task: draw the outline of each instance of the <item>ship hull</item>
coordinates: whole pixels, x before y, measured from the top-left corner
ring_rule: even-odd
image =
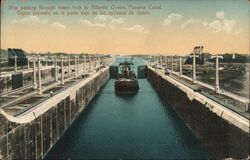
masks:
[[[115,81],[115,93],[118,94],[134,94],[138,92],[139,88],[138,81],[136,80],[122,81],[119,80]]]

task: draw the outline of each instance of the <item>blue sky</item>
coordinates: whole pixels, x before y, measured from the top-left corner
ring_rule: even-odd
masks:
[[[159,52],[173,52],[180,53],[181,51],[186,52],[185,48],[180,48],[177,44],[188,44],[184,47],[189,48],[198,43],[203,43],[208,46],[210,50],[217,52],[221,50],[228,51],[249,52],[249,2],[246,0],[153,0],[91,0],[6,0],[2,8],[1,28],[3,43],[1,43],[2,48],[15,47],[13,46],[21,47],[27,50],[47,50],[56,51],[60,49],[59,46],[63,46],[65,43],[70,44],[72,43],[61,40],[55,43],[55,39],[48,34],[52,33],[66,38],[75,35],[71,32],[78,32],[83,37],[95,36],[97,38],[84,43],[75,37],[73,37],[75,44],[79,42],[79,46],[72,44],[76,49],[74,51],[80,51],[80,44],[86,46],[86,51],[101,52],[101,49],[93,49],[97,47],[102,39],[104,38],[98,35],[113,35],[117,46],[125,45],[119,49],[119,52],[132,52],[130,51],[150,53],[155,50]],[[128,9],[129,5],[147,6],[152,5],[161,6],[161,10],[150,10],[150,15],[140,16],[142,15],[108,16],[42,16],[18,16],[14,10],[9,10],[10,6],[40,6],[38,5],[48,6],[53,5],[58,6],[87,5],[85,6],[98,5],[105,5],[109,8],[111,5],[120,6],[124,6]],[[26,44],[18,44],[22,38],[21,35],[32,34],[32,38],[33,47]],[[46,41],[38,38],[44,36],[48,37],[48,43],[44,49],[37,45],[42,42],[46,44]],[[112,47],[113,39],[106,40],[107,49],[102,46],[103,50],[111,52],[107,47]],[[149,41],[149,37],[152,38],[152,46],[148,45]],[[222,44],[220,46],[213,41],[215,39]],[[51,30],[52,28],[60,30],[60,32]],[[134,41],[128,38],[135,36]],[[50,45],[53,40],[54,47]],[[153,44],[158,47],[153,49]],[[176,49],[169,49],[170,46]],[[167,44],[163,44],[164,40]],[[61,50],[68,51],[62,48]],[[126,47],[132,49],[125,49]]]

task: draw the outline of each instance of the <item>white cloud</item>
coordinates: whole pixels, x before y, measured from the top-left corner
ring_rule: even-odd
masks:
[[[162,25],[168,26],[169,25],[174,21],[179,21],[182,17],[182,15],[176,13],[172,13],[169,15],[168,16],[163,22]]]
[[[209,26],[212,30],[213,31],[217,32],[224,31],[228,33],[232,31],[236,25],[236,21],[234,19],[228,20],[229,19],[225,19],[221,21],[219,20],[212,21],[209,25]]]
[[[216,14],[217,20],[215,20],[209,23],[209,27],[210,27],[209,29],[215,32],[218,32],[223,31],[229,33],[234,29],[237,23],[236,24],[236,20],[232,19],[228,19],[225,17],[225,13],[222,11],[218,11],[220,12],[216,12]]]
[[[16,20],[18,19],[15,19],[11,21],[12,23],[25,24],[42,24],[40,23],[44,24],[49,22],[48,21],[47,19],[40,19],[36,16],[28,16],[30,17],[26,17]]]
[[[223,21],[222,31],[223,30],[227,32],[231,32],[235,26],[236,25],[236,21],[233,19],[230,20],[226,19]]]
[[[234,29],[237,23],[236,24],[236,20],[232,19],[228,19],[225,17],[225,13],[222,11],[218,12],[216,12],[216,19],[210,22],[207,22],[209,21],[193,18],[191,18],[187,20],[183,23],[181,24],[181,28],[185,28],[189,26],[198,26],[203,27],[207,30],[211,32],[219,32],[223,31],[229,33]]]
[[[112,20],[114,18],[112,16],[108,15],[97,15],[94,19],[95,21],[100,22],[107,22]]]
[[[208,22],[207,21],[203,21],[202,24],[203,26],[207,26],[208,24]]]
[[[209,24],[210,29],[211,28],[214,29],[215,32],[217,32],[221,31],[221,25],[222,27],[221,21],[217,20],[214,21]]]
[[[96,15],[98,16],[94,17],[93,21],[91,21],[87,19],[80,19],[80,22],[85,25],[91,27],[109,27],[111,29],[115,29],[115,25],[117,24],[121,24],[125,23],[125,19],[123,18],[114,18],[113,16],[107,15]]]
[[[110,23],[115,24],[121,24],[125,23],[125,19],[123,18],[119,18],[115,19],[112,19]]]
[[[208,22],[207,21],[203,21],[199,19],[191,18],[189,19],[183,23],[181,25],[182,28],[185,28],[189,26],[207,26],[208,24]]]
[[[85,25],[91,27],[105,27],[106,26],[105,23],[94,23],[90,21],[87,19],[80,19],[80,22]]]
[[[138,32],[144,33],[148,33],[149,32],[145,29],[146,28],[140,25],[134,25],[134,26],[122,28],[129,31]]]
[[[107,15],[97,15],[94,19],[94,21],[98,22],[102,22],[116,24],[121,24],[125,22],[125,19],[123,18],[114,18],[113,16]]]
[[[55,29],[62,31],[64,31],[66,28],[66,26],[58,22],[55,22],[50,25]]]
[[[224,12],[222,11],[218,11],[220,12],[216,12],[216,17],[219,19],[224,19],[225,17],[224,16]]]

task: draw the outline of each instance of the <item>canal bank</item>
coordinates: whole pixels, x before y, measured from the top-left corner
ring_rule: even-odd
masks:
[[[243,117],[220,105],[199,94],[199,92],[191,89],[181,83],[153,68],[148,67],[147,72],[147,77],[149,81],[156,90],[161,96],[164,101],[172,107],[175,111],[183,120],[189,127],[196,136],[197,138],[201,140],[204,146],[206,147],[213,157],[220,158],[247,158],[249,155],[249,121]]]
[[[164,102],[146,79],[139,80],[140,88],[139,92],[134,96],[117,96],[114,91],[114,81],[116,80],[111,79],[87,107],[78,118],[65,133],[54,147],[50,150],[45,159],[57,158],[84,159],[164,159],[181,159],[186,158],[188,159],[201,158],[205,159],[211,157],[210,156],[188,127],[178,116],[171,107]],[[137,65],[144,64],[141,59],[135,57],[134,62]]]
[[[56,94],[44,101],[38,104],[31,109],[27,111],[16,117],[11,116],[7,114],[4,110],[0,108],[0,159],[41,159],[45,156],[48,151],[56,142],[62,135],[68,127],[76,118],[99,91],[104,84],[108,81],[109,77],[109,71],[108,67],[106,67],[92,74],[88,78],[80,79],[73,84]]]

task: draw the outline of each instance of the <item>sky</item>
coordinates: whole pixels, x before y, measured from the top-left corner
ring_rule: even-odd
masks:
[[[28,52],[40,53],[49,52],[82,53],[140,54],[171,55],[181,55],[190,53],[195,46],[204,45],[204,52],[209,52],[213,54],[221,54],[226,52],[249,53],[249,47],[250,13],[248,0],[144,0],[52,0],[5,0],[1,7],[1,48],[20,48]],[[126,15],[117,14],[113,15],[99,13],[101,9],[96,9],[97,6],[107,8],[102,10],[113,13],[117,10],[121,12],[126,11]],[[59,15],[40,15],[39,12],[47,10],[37,9],[41,6],[49,11],[54,8],[51,13],[58,11]],[[74,12],[89,11],[89,15],[66,15]],[[58,7],[69,7],[70,9],[64,9],[64,15],[61,15],[62,8],[58,9]],[[137,10],[142,7],[141,11],[145,11],[145,14],[138,14]],[[72,9],[73,6],[81,6],[82,9]],[[133,10],[133,15],[127,14]],[[97,14],[92,14],[93,11],[97,11]],[[151,9],[154,5],[157,9]],[[83,9],[88,6],[88,10]],[[26,12],[30,12],[29,16]]]

